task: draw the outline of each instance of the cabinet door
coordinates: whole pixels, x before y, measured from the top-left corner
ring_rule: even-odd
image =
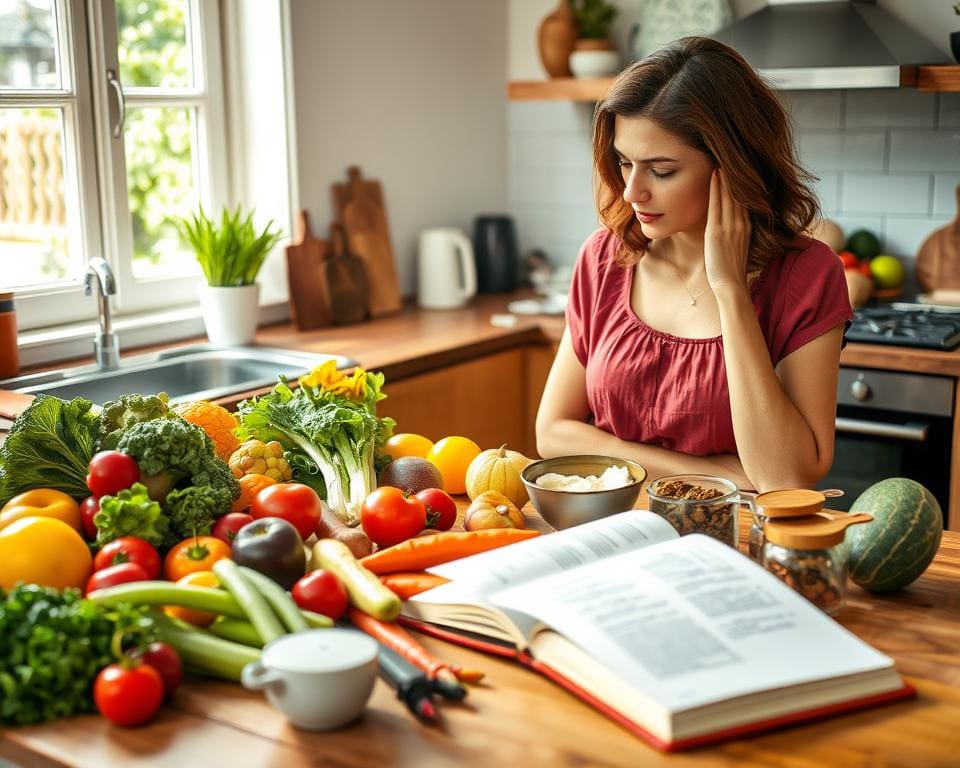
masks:
[[[517,450],[525,450],[528,433],[525,376],[525,348],[516,348],[386,384],[387,399],[378,404],[378,414],[392,416],[397,422],[396,432],[415,432],[435,441],[447,435],[461,435],[473,439],[483,450],[506,443]]]

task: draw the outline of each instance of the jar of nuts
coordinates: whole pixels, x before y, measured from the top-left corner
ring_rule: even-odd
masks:
[[[739,491],[734,483],[724,478],[690,474],[662,477],[652,482],[647,490],[650,510],[665,518],[681,536],[692,533],[706,534],[736,548],[738,533]]]
[[[766,541],[763,545],[762,563],[765,568],[830,616],[836,616],[844,607],[846,595],[846,565],[844,551],[841,545],[847,525],[872,521],[871,515],[821,512],[809,516],[766,520],[763,529]]]

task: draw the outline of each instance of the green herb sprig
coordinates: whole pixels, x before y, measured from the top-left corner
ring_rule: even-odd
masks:
[[[261,233],[257,234],[252,219],[252,212],[242,219],[239,205],[233,213],[224,207],[219,226],[205,214],[202,207],[189,219],[183,219],[178,223],[178,227],[193,249],[209,286],[220,287],[252,285],[267,255],[280,239],[280,231],[271,231],[272,219]]]
[[[580,38],[585,39],[604,39],[609,36],[611,24],[618,13],[618,8],[607,0],[574,0],[573,7]]]

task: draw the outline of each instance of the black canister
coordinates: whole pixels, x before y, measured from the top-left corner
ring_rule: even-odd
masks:
[[[473,241],[477,271],[478,293],[501,293],[514,291],[518,288],[520,264],[514,223],[512,217],[505,215],[482,215],[475,219]]]

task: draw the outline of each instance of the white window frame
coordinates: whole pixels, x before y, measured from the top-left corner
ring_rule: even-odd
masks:
[[[17,292],[18,323],[21,330],[89,320],[96,316],[96,299],[83,296],[82,283],[85,264],[92,257],[102,255],[111,265],[117,277],[118,293],[110,300],[117,315],[195,304],[200,275],[134,281],[132,266],[132,233],[127,194],[123,135],[115,139],[111,134],[116,116],[115,98],[105,76],[108,68],[118,72],[116,5],[106,1],[56,0],[58,27],[65,53],[59,62],[64,90],[31,94],[4,92],[0,99],[0,106],[36,107],[55,106],[64,108],[64,160],[70,248],[82,248],[82,260],[71,260],[71,265],[78,270],[58,285]],[[192,0],[189,34],[199,41],[193,63],[195,86],[160,96],[132,88],[124,89],[127,106],[182,106],[196,109],[194,170],[199,198],[205,209],[215,211],[228,201],[227,152],[218,0]],[[79,223],[69,217],[79,209]],[[75,75],[90,72],[90,77]]]

